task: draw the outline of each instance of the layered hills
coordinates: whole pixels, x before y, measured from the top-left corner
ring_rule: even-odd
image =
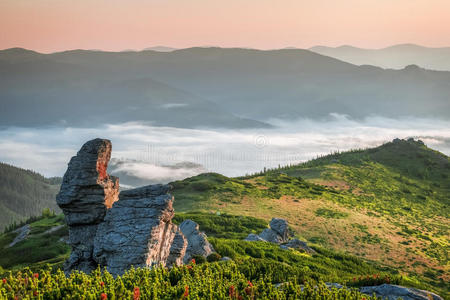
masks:
[[[401,44],[379,49],[365,49],[346,45],[338,47],[315,46],[309,49],[314,52],[331,57],[357,65],[371,65],[385,68],[398,69],[402,69],[409,65],[417,65],[426,69],[435,70],[450,71],[450,47],[433,48],[421,46],[413,44]]]
[[[109,52],[77,50],[48,54],[43,54],[23,49],[14,48],[0,51],[0,95],[2,99],[0,114],[0,126],[38,126],[51,125],[74,126],[92,126],[105,123],[134,121],[149,122],[156,125],[182,127],[219,127],[234,128],[267,127],[271,119],[321,118],[333,113],[345,114],[355,118],[363,118],[373,114],[390,117],[407,116],[448,118],[450,109],[448,99],[450,95],[450,73],[427,70],[419,67],[409,67],[399,70],[387,70],[371,66],[358,66],[306,50],[290,49],[264,51],[249,49],[193,48],[162,52],[148,50],[139,52]]]

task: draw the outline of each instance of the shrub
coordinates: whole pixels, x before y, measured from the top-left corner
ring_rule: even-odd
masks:
[[[195,264],[202,264],[206,262],[207,261],[205,257],[201,255],[193,255],[192,258],[195,262]]]
[[[219,254],[215,252],[211,253],[211,254],[206,257],[208,258],[206,258],[208,262],[212,262],[219,261],[221,258],[220,254]]]

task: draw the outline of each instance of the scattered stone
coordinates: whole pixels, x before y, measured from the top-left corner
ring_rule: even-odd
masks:
[[[259,237],[263,240],[268,242],[280,244],[286,241],[275,231],[270,228],[266,228],[268,229],[264,229],[262,233],[259,234]]]
[[[422,290],[395,285],[385,284],[377,286],[368,286],[360,288],[360,292],[368,295],[372,295],[374,294],[378,297],[389,300],[395,300],[399,299],[406,300],[427,300],[431,299],[436,300],[443,300],[443,298],[431,292]]]
[[[283,219],[277,218],[273,218],[269,224],[270,228],[265,229],[258,235],[254,234],[250,234],[244,239],[247,241],[263,241],[280,244],[285,243],[289,241],[290,237],[292,237],[292,233],[289,229],[287,221]]]
[[[29,224],[27,224],[23,226],[13,231],[13,232],[18,234],[16,236],[14,239],[7,247],[13,247],[13,246],[27,238],[27,237],[30,232],[30,228]]]
[[[258,235],[256,234],[250,233],[252,234],[250,234],[243,240],[248,241],[266,241]]]
[[[229,257],[225,256],[220,259],[222,261],[229,261],[233,260]]]
[[[189,219],[184,221],[180,225],[180,229],[183,234],[187,240],[187,246],[186,253],[183,259],[184,263],[188,263],[194,255],[200,255],[206,257],[215,251],[212,245],[208,242],[207,237],[205,233],[199,231],[199,225],[195,222]]]
[[[277,235],[279,235],[283,241],[287,241],[292,235],[289,229],[287,221],[285,219],[277,218],[273,218],[269,224],[270,228],[271,229],[277,233]]]

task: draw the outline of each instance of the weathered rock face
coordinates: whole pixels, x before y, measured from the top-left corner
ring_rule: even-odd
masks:
[[[360,291],[368,295],[375,295],[384,299],[393,300],[401,299],[404,300],[427,300],[431,299],[436,300],[443,300],[443,298],[431,292],[417,289],[413,288],[409,288],[397,285],[383,284],[384,285],[374,286],[361,287]]]
[[[288,241],[289,239],[292,235],[289,230],[287,221],[283,219],[279,218],[273,218],[270,223],[269,225],[271,230],[273,230],[280,237],[283,242]]]
[[[114,275],[122,273],[131,266],[140,267],[158,264],[169,266],[181,264],[186,253],[187,241],[177,226],[171,223],[174,213],[172,206],[173,198],[169,193],[170,187],[166,185],[154,185],[123,191],[119,194],[119,182],[117,178],[108,175],[106,171],[111,154],[111,141],[102,139],[96,139],[85,143],[77,154],[71,159],[64,177],[60,192],[57,196],[57,202],[64,212],[69,229],[69,238],[68,242],[72,247],[72,252],[66,264],[66,272],[70,272],[75,269],[88,273],[99,266],[106,267]]]
[[[186,238],[188,243],[185,256],[182,262],[187,263],[191,260],[194,255],[200,255],[205,257],[214,252],[213,246],[208,242],[207,237],[205,233],[199,231],[199,225],[195,222],[189,219],[184,221],[180,224],[180,229]]]
[[[273,218],[269,224],[270,228],[263,230],[263,232],[258,235],[253,234],[249,234],[245,240],[250,241],[264,241],[281,244],[289,241],[289,239],[292,235],[288,227],[288,224],[286,220],[277,218]]]
[[[101,266],[107,266],[108,271],[113,274],[119,274],[132,266],[143,267],[159,264],[167,266],[174,264],[180,264],[186,250],[186,241],[179,231],[176,225],[171,223],[174,213],[172,206],[173,197],[168,193],[171,188],[167,185],[152,185],[130,190],[122,191],[119,196],[119,200],[107,213],[103,223],[99,225],[94,244],[94,258]]]
[[[64,176],[60,191],[56,198],[57,203],[61,208],[65,215],[66,221],[69,226],[69,239],[68,243],[72,246],[72,252],[70,257],[66,264],[66,271],[76,269],[88,272],[97,267],[97,263],[92,258],[94,238],[96,234],[98,224],[102,222],[108,208],[110,208],[114,202],[118,200],[119,186],[119,179],[108,175],[106,171],[111,154],[111,141],[103,139],[94,139],[84,144],[75,157],[72,157],[69,163],[68,168]]]

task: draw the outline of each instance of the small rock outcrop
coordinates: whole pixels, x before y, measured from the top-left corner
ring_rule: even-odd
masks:
[[[195,222],[189,219],[184,221],[180,225],[180,229],[183,234],[187,240],[187,246],[186,253],[183,260],[184,263],[188,263],[193,257],[195,255],[207,256],[215,251],[212,245],[208,242],[207,237],[205,233],[199,231],[199,225]]]
[[[258,235],[252,233],[248,235],[245,239],[247,241],[267,241]]]
[[[170,186],[166,185],[152,185],[130,190],[119,192],[119,179],[106,173],[111,154],[111,141],[103,139],[95,139],[85,143],[77,154],[70,161],[62,183],[60,192],[57,196],[57,203],[64,212],[69,231],[68,243],[72,248],[71,255],[65,265],[65,271],[79,270],[88,273],[99,266],[105,267],[114,275],[121,274],[131,266],[140,267],[150,267],[154,265],[160,265],[169,266],[182,264],[190,241],[192,246],[190,251],[195,254],[199,252],[198,248],[209,251],[206,236],[198,235],[195,231],[187,239],[178,227],[172,223],[174,212],[172,205],[173,197],[169,194]]]
[[[253,234],[249,234],[245,240],[250,241],[265,241],[279,244],[283,243],[288,242],[290,237],[292,237],[292,234],[288,227],[288,224],[286,220],[278,218],[273,218],[269,224],[270,228],[264,229],[259,235]]]
[[[57,203],[64,213],[66,222],[69,227],[69,238],[68,242],[72,247],[72,251],[69,259],[66,263],[66,271],[77,269],[85,272],[89,272],[97,267],[97,264],[93,258],[94,239],[97,232],[97,227],[104,219],[107,209],[111,208],[114,202],[118,201],[119,187],[119,179],[108,175],[106,171],[110,159],[112,146],[110,140],[100,139],[95,139],[85,143],[75,156],[71,158],[59,192],[56,198]]]
[[[244,239],[247,241],[261,241],[274,243],[280,245],[280,248],[287,250],[290,249],[294,249],[306,252],[312,254],[317,252],[313,249],[308,247],[306,242],[300,240],[295,238],[291,239],[293,235],[290,229],[286,220],[279,218],[273,218],[269,224],[270,228],[264,229],[259,235],[251,233]]]
[[[389,300],[395,300],[399,299],[406,300],[427,300],[431,299],[436,300],[444,300],[440,296],[428,291],[405,287],[397,285],[385,284],[377,286],[368,286],[360,288],[360,292],[368,295],[372,295],[374,294],[378,297]]]

